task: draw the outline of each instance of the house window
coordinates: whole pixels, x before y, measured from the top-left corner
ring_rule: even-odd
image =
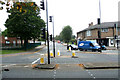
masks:
[[[108,32],[108,28],[104,28],[100,30],[102,31],[100,32]]]
[[[5,37],[5,40],[9,38],[7,37]]]
[[[91,31],[89,29],[86,33],[87,36],[91,36]]]
[[[10,41],[8,40],[4,43],[9,44],[10,44]]]

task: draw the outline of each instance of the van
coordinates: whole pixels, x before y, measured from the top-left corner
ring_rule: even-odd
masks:
[[[81,51],[85,50],[85,51],[89,50],[101,52],[101,49],[98,43],[91,41],[78,41],[78,49]]]

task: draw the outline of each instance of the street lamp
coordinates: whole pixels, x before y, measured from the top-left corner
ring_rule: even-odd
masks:
[[[114,24],[115,29],[116,27],[116,33],[115,37],[117,44],[117,50],[119,48],[118,45],[118,32],[117,25],[118,27],[117,22],[116,24]]]
[[[99,1],[99,17],[97,21],[98,21],[98,25],[100,25],[99,29],[98,30],[98,34],[99,42],[101,49],[102,49],[101,41],[102,43],[101,38],[101,4],[100,0]]]

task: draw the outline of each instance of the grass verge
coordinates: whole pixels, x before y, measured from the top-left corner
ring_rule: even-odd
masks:
[[[0,53],[3,54],[12,54],[16,53],[25,52],[24,50],[0,50]]]

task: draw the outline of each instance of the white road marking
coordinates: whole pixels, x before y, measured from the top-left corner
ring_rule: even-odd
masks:
[[[16,64],[9,64],[12,66],[18,65]]]
[[[88,73],[90,73],[89,71]]]
[[[56,72],[53,73],[56,74]]]
[[[93,77],[94,79],[96,78],[94,77]]]
[[[87,69],[86,71],[88,71]]]
[[[90,75],[93,76],[93,74]]]
[[[32,62],[32,64],[34,64],[39,60],[41,59],[39,57],[38,59]]]
[[[4,67],[8,67],[8,65],[4,65],[6,66],[1,66]]]
[[[28,66],[23,66],[26,67],[30,67]]]

